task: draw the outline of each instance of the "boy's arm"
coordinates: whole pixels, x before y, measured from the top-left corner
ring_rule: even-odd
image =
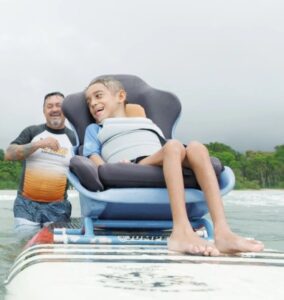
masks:
[[[100,155],[101,151],[101,144],[98,138],[98,134],[100,130],[100,127],[96,124],[91,124],[87,127],[84,138],[83,152],[83,156],[87,157],[98,166],[103,165],[105,162]]]
[[[96,155],[91,155],[89,158],[98,166],[105,164],[105,161],[100,157],[102,156]]]

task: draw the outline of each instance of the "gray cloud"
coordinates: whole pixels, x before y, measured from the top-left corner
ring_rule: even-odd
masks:
[[[184,142],[194,139],[207,143],[213,141],[223,142],[240,151],[251,149],[257,150],[272,150],[275,145],[284,144],[283,94],[284,62],[283,53],[284,48],[283,35],[284,27],[283,14],[284,6],[282,2],[274,0],[252,1],[181,1],[149,1],[114,0],[104,1],[69,1],[65,0],[44,2],[38,1],[0,1],[0,46],[1,114],[0,125],[1,129],[0,148],[5,148],[12,139],[27,125],[43,122],[42,107],[42,100],[45,94],[54,90],[60,90],[66,94],[82,90],[91,79],[99,74],[118,73],[136,74],[153,86],[174,92],[181,100],[183,105],[183,114],[177,128],[177,137]]]

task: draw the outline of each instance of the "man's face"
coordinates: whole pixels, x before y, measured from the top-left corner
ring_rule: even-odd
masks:
[[[52,128],[53,129],[60,129],[64,128],[65,118],[61,110],[63,99],[62,97],[58,95],[54,95],[47,98],[44,105],[44,113],[48,127]]]
[[[90,112],[98,124],[107,118],[114,117],[121,106],[125,100],[125,96],[122,96],[121,92],[114,93],[102,84],[101,83],[97,83],[90,86],[87,90],[85,94],[88,104]]]

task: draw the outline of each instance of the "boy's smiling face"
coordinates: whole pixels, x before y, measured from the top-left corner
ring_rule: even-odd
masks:
[[[104,85],[100,83],[95,83],[87,88],[85,94],[90,112],[93,117],[97,123],[101,123],[104,119],[113,117],[124,116],[125,112],[124,107],[124,103],[126,96],[125,91],[121,90],[115,93],[109,89]]]

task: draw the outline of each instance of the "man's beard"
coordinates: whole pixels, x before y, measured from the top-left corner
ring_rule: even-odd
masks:
[[[62,119],[60,118],[54,118],[56,119],[52,119],[51,118],[50,123],[52,126],[52,127],[57,128],[62,126]]]

